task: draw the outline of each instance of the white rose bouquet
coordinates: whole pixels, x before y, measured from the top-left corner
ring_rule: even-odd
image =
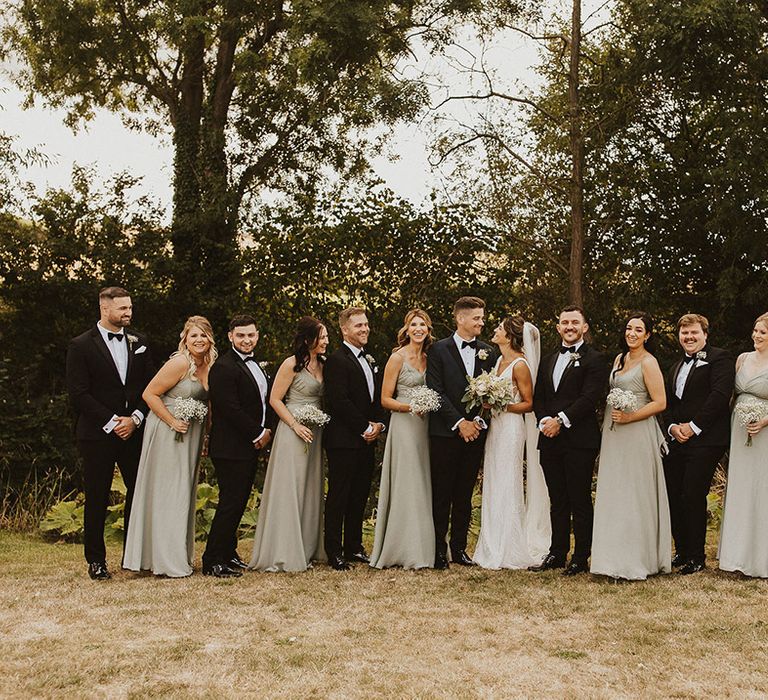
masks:
[[[607,403],[612,409],[627,413],[635,412],[638,408],[636,395],[632,392],[615,387],[611,389],[607,397]],[[611,422],[610,430],[614,430],[614,421]]]
[[[508,377],[500,377],[485,371],[477,377],[467,377],[469,383],[467,390],[462,398],[462,403],[466,404],[468,410],[478,406],[485,410],[488,406],[492,415],[498,415],[506,410],[508,405],[519,401],[512,382]]]
[[[171,412],[175,418],[188,422],[196,421],[203,422],[207,416],[208,410],[207,404],[191,397],[183,398],[178,396],[174,401]],[[182,442],[185,434],[177,432],[175,438],[176,441]]]
[[[734,413],[736,417],[745,428],[751,424],[756,423],[764,419],[768,414],[768,402],[755,399],[749,399],[740,402],[735,406]],[[752,446],[752,435],[748,433],[747,437],[746,446]]]
[[[412,392],[410,398],[410,412],[413,414],[422,415],[437,411],[441,405],[441,400],[439,394],[432,389],[426,386],[418,386]]]

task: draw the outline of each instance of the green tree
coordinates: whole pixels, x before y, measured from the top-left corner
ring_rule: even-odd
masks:
[[[475,0],[313,0],[254,2],[243,0],[166,0],[149,4],[141,0],[22,0],[5,11],[10,15],[4,34],[6,43],[27,62],[18,77],[32,99],[39,94],[53,105],[67,107],[71,124],[87,119],[98,106],[122,113],[128,124],[159,132],[170,128],[174,145],[173,280],[180,313],[203,312],[221,320],[229,310],[240,282],[237,261],[239,215],[244,199],[267,188],[311,190],[326,165],[343,172],[360,170],[365,146],[361,134],[369,126],[414,115],[426,95],[420,82],[403,79],[396,69],[397,61],[408,53],[412,35],[419,34],[438,42],[446,39],[446,18],[474,7]]]

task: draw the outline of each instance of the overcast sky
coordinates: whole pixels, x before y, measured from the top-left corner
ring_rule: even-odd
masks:
[[[117,114],[101,110],[93,120],[73,133],[64,123],[64,111],[49,109],[41,100],[31,109],[21,109],[23,96],[4,74],[0,78],[0,131],[17,138],[18,148],[38,148],[52,160],[47,167],[32,167],[24,174],[41,193],[47,187],[68,187],[73,164],[94,166],[100,180],[106,179],[116,172],[127,171],[142,178],[142,189],[165,203],[171,202],[172,164],[171,140],[168,135],[157,137],[126,129]],[[441,173],[430,168],[428,161],[431,120],[428,115],[417,124],[401,125],[387,141],[388,155],[373,160],[374,171],[396,192],[416,202],[420,201],[434,189],[440,189]],[[538,61],[537,48],[532,41],[513,36],[504,36],[486,48],[485,59],[498,71],[507,89],[515,89],[515,81],[530,86],[536,79],[531,67]],[[424,72],[437,77],[434,82],[447,82],[456,93],[467,89],[463,79],[448,61],[421,56],[401,66],[406,75]],[[451,105],[454,114],[468,118],[477,107],[466,103]],[[469,60],[469,55],[458,49],[453,49],[454,59]],[[585,3],[584,15],[602,3],[592,0]],[[436,105],[445,95],[445,91],[435,89],[432,100]],[[466,44],[475,55],[480,53],[479,44],[467,40]],[[566,0],[557,0],[557,5],[568,6]]]

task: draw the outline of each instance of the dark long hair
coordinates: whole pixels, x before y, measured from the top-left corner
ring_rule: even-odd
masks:
[[[502,327],[510,343],[512,350],[523,353],[523,334],[525,321],[522,316],[518,315],[505,317],[502,321]]]
[[[652,317],[646,312],[642,311],[633,311],[626,315],[621,331],[620,342],[621,354],[618,366],[614,372],[620,372],[624,367],[629,351],[629,347],[625,339],[626,325],[632,320],[637,319],[643,322],[646,332],[650,333],[645,345],[646,350],[654,356],[656,352],[655,343],[655,339],[653,335],[653,327],[654,325]]]
[[[296,334],[293,342],[294,352],[294,356],[296,360],[294,371],[298,373],[308,365],[310,358],[310,349],[316,345],[322,331],[325,326],[321,321],[313,317],[305,316],[300,319],[297,324]],[[323,356],[317,356],[320,362],[324,361]]]

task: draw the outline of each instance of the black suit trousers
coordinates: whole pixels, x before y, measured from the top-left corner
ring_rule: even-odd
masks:
[[[466,442],[459,437],[431,436],[430,441],[430,453],[433,515],[436,543],[436,551],[438,555],[446,553],[446,539],[450,520],[450,549],[454,555],[464,551],[467,545],[467,537],[472,515],[472,497],[482,460],[485,434],[481,438],[471,442]]]
[[[369,495],[374,465],[375,449],[372,445],[360,448],[327,448],[328,468],[328,489],[325,506],[325,520],[324,541],[327,557],[340,556],[348,557],[363,550],[362,532],[365,509]]]
[[[593,518],[593,507],[591,490],[593,473],[598,451],[594,449],[584,449],[553,446],[540,451],[540,459],[550,498],[550,513],[552,532],[550,554],[562,560],[566,558],[570,550],[570,535],[572,518],[575,544],[573,556],[574,560],[586,563],[591,553]]]
[[[664,459],[664,470],[670,509],[671,524],[676,553],[687,559],[704,562],[707,519],[707,498],[718,462],[725,451],[725,447],[682,445],[673,442],[669,453]]]
[[[219,501],[209,534],[205,551],[202,558],[204,567],[228,563],[237,553],[237,531],[253,487],[256,471],[258,454],[255,449],[251,460],[235,460],[220,458],[212,458],[219,489]]]
[[[104,539],[104,529],[115,465],[117,464],[126,487],[124,518],[124,533],[127,533],[141,450],[141,433],[135,433],[126,442],[116,436],[108,436],[103,440],[78,440],[78,448],[83,461],[85,502],[84,517],[84,549],[85,559],[89,563],[106,561],[106,549]]]

